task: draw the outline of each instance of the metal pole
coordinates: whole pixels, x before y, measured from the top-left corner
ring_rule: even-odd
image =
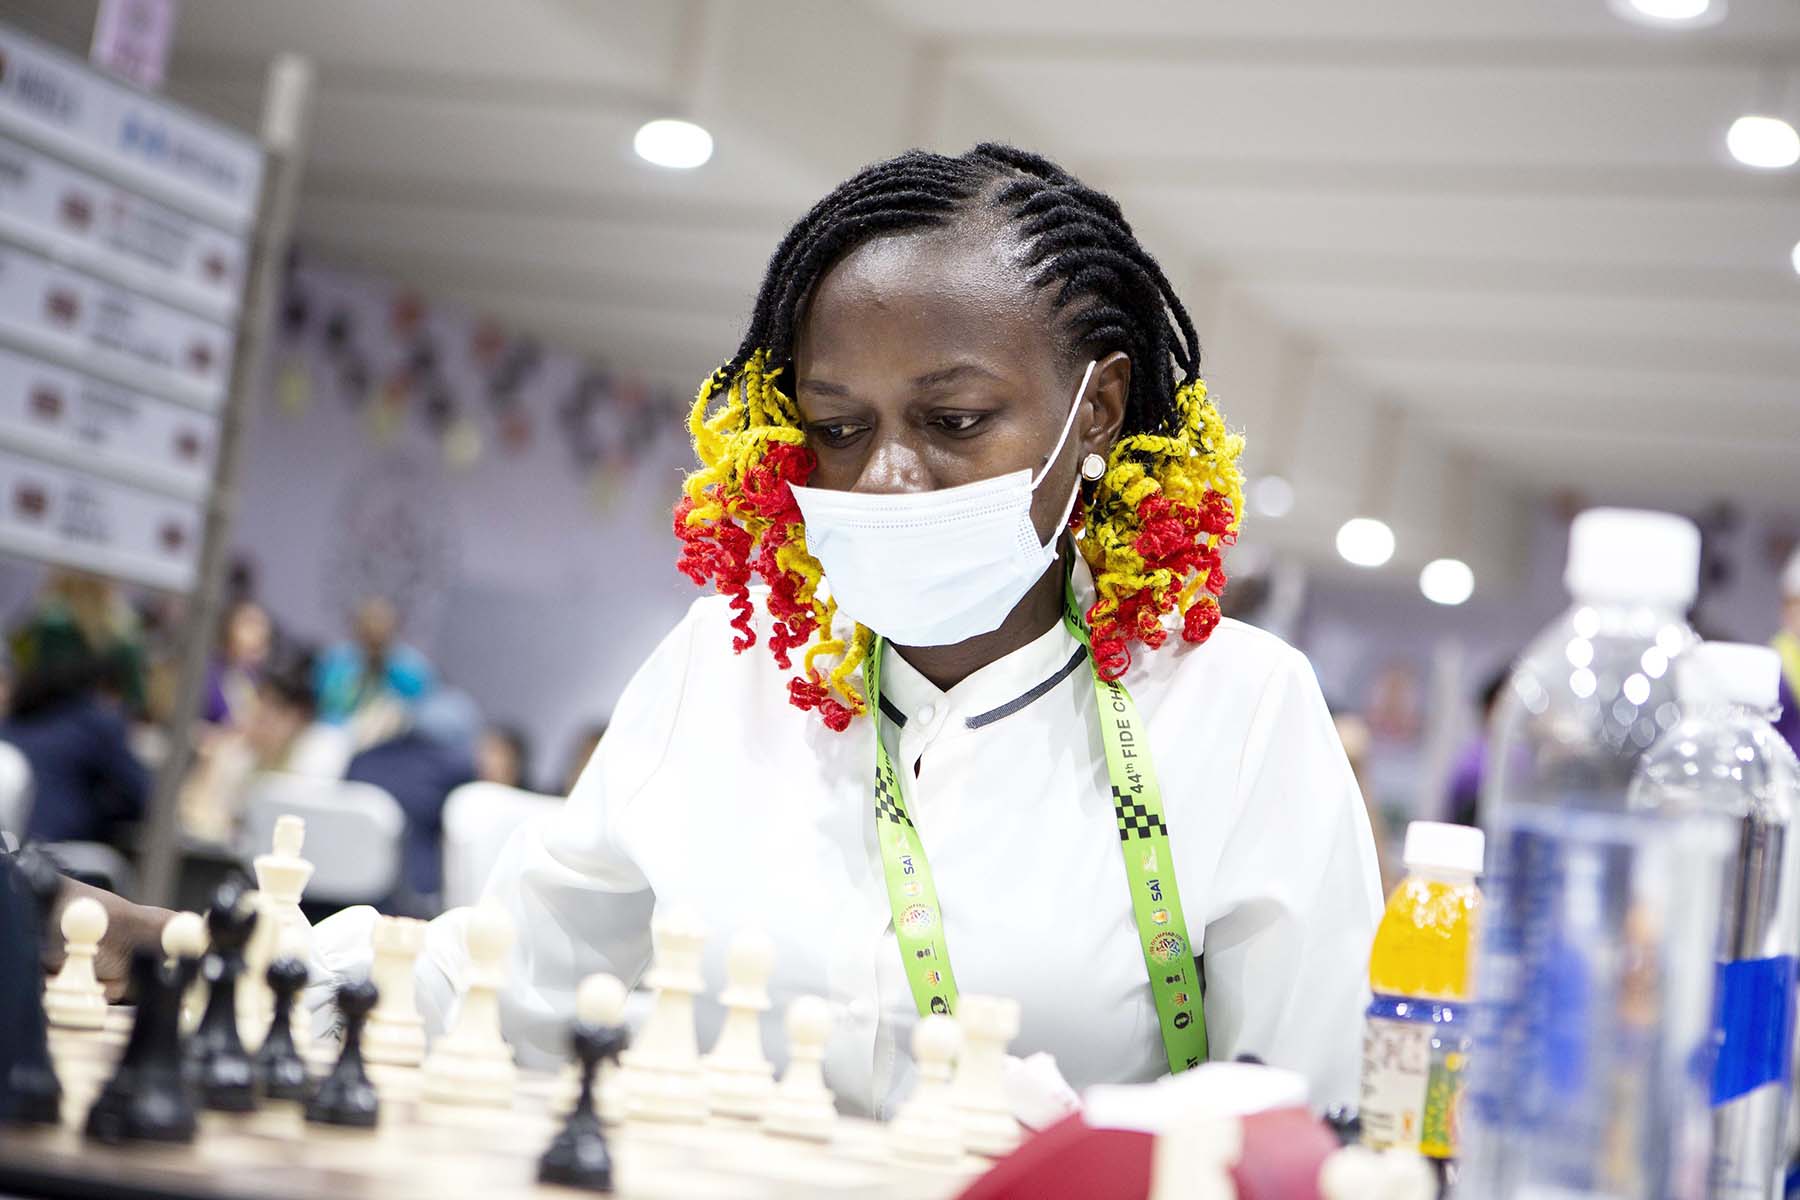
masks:
[[[283,54],[271,63],[262,117],[261,139],[266,153],[263,185],[250,241],[244,302],[240,310],[229,391],[221,413],[215,483],[206,508],[201,559],[182,634],[182,659],[175,705],[169,728],[169,750],[148,810],[141,852],[142,902],[168,906],[175,896],[178,870],[177,796],[191,759],[192,727],[212,651],[229,554],[229,540],[237,503],[237,483],[243,428],[261,379],[271,315],[293,223],[314,74],[307,59]]]

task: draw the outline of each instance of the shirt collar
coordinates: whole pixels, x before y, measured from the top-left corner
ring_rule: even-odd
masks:
[[[884,645],[882,665],[882,708],[899,726],[928,706],[951,713],[958,722],[975,729],[1019,710],[1047,692],[1085,662],[1086,651],[1059,619],[1053,627],[1026,645],[981,668],[948,690],[940,689],[908,663],[892,646]],[[1095,595],[1090,571],[1076,554],[1073,579],[1077,601],[1085,610]]]

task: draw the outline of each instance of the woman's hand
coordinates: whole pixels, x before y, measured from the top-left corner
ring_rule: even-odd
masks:
[[[129,985],[129,968],[133,951],[140,946],[160,947],[162,928],[174,914],[171,910],[132,903],[110,892],[64,877],[44,930],[42,962],[47,975],[60,970],[65,958],[65,946],[60,930],[61,915],[67,904],[78,897],[90,897],[100,902],[109,919],[94,962],[96,976],[103,987],[109,1002],[118,1003],[126,998]]]

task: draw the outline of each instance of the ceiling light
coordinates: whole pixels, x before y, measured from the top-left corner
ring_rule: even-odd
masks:
[[[1471,568],[1462,560],[1454,558],[1440,558],[1427,563],[1420,573],[1419,584],[1422,594],[1431,602],[1447,606],[1459,605],[1469,600],[1474,588],[1474,577]]]
[[[1788,167],[1800,160],[1800,136],[1791,124],[1779,117],[1764,115],[1744,115],[1734,121],[1727,134],[1727,145],[1732,156],[1744,165],[1762,169],[1779,169]]]
[[[1341,557],[1354,565],[1370,568],[1380,567],[1390,560],[1395,550],[1395,538],[1392,530],[1383,520],[1367,517],[1356,517],[1344,522],[1336,535],[1336,545]]]
[[[687,121],[672,119],[656,119],[648,122],[638,129],[634,138],[634,149],[640,157],[656,165],[672,168],[688,169],[700,166],[710,159],[713,149],[713,139],[705,129]]]
[[[1791,259],[1795,272],[1800,275],[1800,242],[1797,242],[1791,253]]]
[[[1257,478],[1251,486],[1251,503],[1258,514],[1271,518],[1282,518],[1292,511],[1294,501],[1294,492],[1291,485],[1283,476],[1271,474]]]
[[[1715,24],[1725,16],[1725,0],[1610,0],[1612,9],[1618,15],[1637,24],[1666,27],[1697,27]]]

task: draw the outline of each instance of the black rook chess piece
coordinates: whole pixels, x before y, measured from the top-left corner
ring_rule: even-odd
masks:
[[[210,947],[200,967],[209,989],[207,1005],[190,1047],[194,1073],[205,1108],[242,1113],[256,1108],[255,1078],[250,1058],[244,1048],[237,1025],[236,984],[245,967],[244,953],[258,917],[254,909],[245,904],[244,885],[230,878],[216,890],[207,918]]]
[[[306,963],[296,958],[280,958],[271,963],[266,972],[267,982],[274,996],[274,1013],[270,1026],[254,1060],[255,1070],[265,1098],[273,1100],[302,1101],[307,1098],[309,1079],[306,1064],[297,1051],[292,1034],[291,1013],[294,999],[307,982],[308,970]]]
[[[21,1124],[57,1124],[62,1093],[48,1045],[48,1025],[43,1006],[43,986],[36,966],[41,960],[41,938],[48,936],[48,919],[62,880],[53,863],[34,847],[26,847],[12,860],[16,870],[0,872],[0,887],[7,891],[0,909],[5,925],[0,937],[17,938],[20,958],[30,965],[31,980],[17,994],[16,1011],[11,1017],[19,1036],[18,1050],[0,1090],[0,1119]]]
[[[377,1126],[379,1110],[378,1096],[365,1071],[361,1047],[362,1028],[379,998],[377,986],[364,978],[342,984],[337,990],[336,1003],[344,1026],[344,1043],[339,1059],[306,1108],[306,1120],[313,1122],[364,1128]]]
[[[113,1075],[89,1110],[85,1128],[88,1137],[110,1143],[141,1140],[176,1142],[192,1142],[197,1126],[193,1097],[184,1076],[179,1023],[184,980],[191,972],[165,968],[158,951],[142,946],[134,952],[130,969],[138,1004],[131,1032]]]
[[[629,1033],[623,1026],[602,1026],[577,1022],[570,1038],[581,1069],[579,1097],[566,1122],[539,1160],[538,1181],[600,1192],[612,1192],[612,1163],[595,1105],[595,1086],[598,1067],[603,1060],[616,1060],[629,1043]]]

